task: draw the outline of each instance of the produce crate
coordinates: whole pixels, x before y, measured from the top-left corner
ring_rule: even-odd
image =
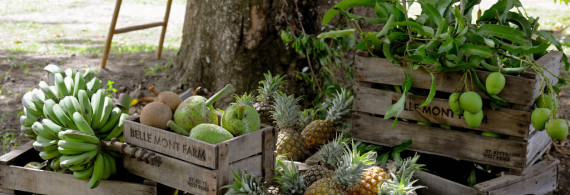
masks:
[[[273,176],[275,160],[274,152],[277,133],[273,127],[262,125],[261,129],[226,141],[218,144],[211,144],[168,131],[141,124],[137,116],[126,120],[124,126],[124,138],[126,143],[134,145],[157,152],[163,161],[158,167],[150,165],[132,158],[124,158],[124,167],[134,174],[161,183],[165,185],[195,194],[222,194],[221,187],[228,184],[233,180],[231,171],[232,167],[247,170],[250,174],[262,177],[270,180]]]
[[[120,194],[130,194],[153,195],[157,194],[157,187],[155,182],[145,182],[144,179],[138,177],[119,170],[116,176],[137,182],[131,182],[108,180],[103,180],[97,188],[89,189],[87,180],[80,180],[75,178],[70,174],[26,168],[22,167],[27,163],[31,161],[41,162],[38,152],[33,149],[32,142],[30,142],[0,157],[0,194],[13,194],[19,191],[38,194],[74,194],[97,195]]]
[[[428,187],[417,190],[421,194],[429,195],[450,194],[472,195],[479,194],[491,195],[514,194],[546,194],[556,189],[557,186],[558,160],[544,160],[546,161],[541,161],[531,167],[529,167],[526,173],[520,176],[512,175],[506,175],[490,180],[484,182],[478,183],[472,187],[466,186],[426,172],[421,172],[417,174],[418,184]]]
[[[399,117],[401,119],[412,120],[409,122],[401,121],[391,130],[392,119],[384,120],[383,116],[390,105],[394,103],[401,97],[401,93],[385,90],[387,86],[398,86],[403,83],[405,67],[395,65],[390,61],[382,58],[357,56],[355,62],[355,77],[360,85],[354,87],[355,98],[353,107],[354,113],[352,134],[353,138],[365,142],[389,146],[394,146],[413,138],[413,143],[409,149],[426,153],[433,154],[495,166],[509,168],[512,174],[521,174],[543,154],[552,141],[544,131],[534,131],[530,123],[531,109],[534,98],[540,96],[540,76],[534,73],[526,72],[518,76],[505,75],[506,79],[506,86],[498,96],[513,104],[512,108],[501,108],[494,110],[485,105],[483,109],[485,116],[481,125],[475,129],[471,129],[467,126],[462,118],[454,114],[448,104],[447,96],[454,91],[461,77],[462,72],[446,72],[435,75],[437,87],[437,95],[444,94],[445,99],[435,97],[429,106],[419,107],[427,97],[410,94],[406,97],[405,107]],[[550,52],[536,61],[555,74],[560,74],[562,52]],[[413,88],[420,89],[429,89],[431,84],[431,77],[428,72],[422,69],[413,70]],[[469,130],[486,131],[501,134],[509,138],[494,138],[470,133]],[[452,131],[438,126],[427,126],[419,125],[412,121],[418,121],[451,126]],[[483,81],[490,72],[477,70],[476,74]],[[480,91],[476,90],[484,100],[489,98]],[[558,81],[555,77],[548,75],[553,84]]]

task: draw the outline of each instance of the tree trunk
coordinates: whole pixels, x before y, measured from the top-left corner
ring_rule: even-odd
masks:
[[[258,87],[258,82],[262,79],[265,72],[294,74],[299,56],[284,45],[280,37],[280,31],[285,30],[288,24],[299,22],[299,14],[303,23],[304,29],[308,34],[319,34],[320,22],[325,11],[333,6],[334,1],[324,0],[306,0],[297,2],[299,13],[297,12],[295,0],[251,0],[247,1],[225,0],[189,0],[187,5],[181,46],[175,62],[170,69],[169,77],[162,79],[161,85],[169,86],[165,89],[171,88],[174,84],[176,88],[184,90],[200,86],[208,90],[207,95],[219,90],[229,83],[233,84],[238,94],[253,91]],[[233,101],[232,95],[228,95],[218,101],[223,104]],[[290,81],[295,77],[288,77]]]

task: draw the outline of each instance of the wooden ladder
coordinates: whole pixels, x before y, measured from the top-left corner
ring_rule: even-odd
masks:
[[[166,10],[163,21],[127,27],[116,29],[116,25],[122,1],[123,0],[117,0],[116,3],[108,35],[105,46],[105,48],[101,65],[101,69],[105,69],[111,47],[113,36],[116,34],[124,33],[132,31],[140,30],[155,27],[162,26],[162,29],[159,43],[157,53],[157,58],[161,59],[161,54],[165,35],[168,21],[169,19],[169,15],[172,3],[172,0],[168,0],[167,3]]]

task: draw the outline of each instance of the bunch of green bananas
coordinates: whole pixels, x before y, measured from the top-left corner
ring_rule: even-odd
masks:
[[[22,132],[36,141],[32,144],[37,151],[43,160],[50,160],[49,167],[53,170],[59,172],[72,172],[77,179],[89,179],[89,188],[96,188],[102,179],[106,179],[116,172],[115,157],[121,157],[114,152],[104,150],[103,141],[108,141],[115,137],[122,141],[123,121],[128,117],[127,110],[114,106],[111,98],[107,96],[105,89],[102,89],[102,81],[95,77],[92,69],[87,69],[83,75],[68,68],[64,71],[57,65],[49,65],[44,68],[53,78],[55,85],[51,86],[42,80],[39,84],[40,89],[34,89],[23,96],[22,101],[25,113],[20,118]]]

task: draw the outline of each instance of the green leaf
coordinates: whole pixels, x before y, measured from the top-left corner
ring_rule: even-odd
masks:
[[[450,39],[452,38],[448,39],[447,38],[446,42],[445,42],[439,47],[438,52],[439,53],[445,53],[452,49],[453,47],[454,39]]]
[[[527,37],[532,37],[532,30],[531,26],[529,22],[525,17],[518,13],[514,12],[508,12],[507,17],[507,21],[514,23],[525,33]]]
[[[377,2],[385,2],[385,0],[343,0],[327,11],[323,17],[322,25],[325,25],[329,23],[335,15],[337,15],[340,11],[336,9],[342,9],[344,10],[359,6],[361,6],[373,8],[375,7]]]
[[[383,18],[373,18],[361,16],[349,13],[341,9],[338,10],[344,15],[350,19],[359,20],[363,20],[369,23],[374,24],[383,24],[387,22],[387,17]]]
[[[406,96],[407,95],[403,94],[402,95],[398,101],[394,104],[390,105],[385,114],[384,119],[388,119],[398,115],[403,111],[406,98]]]
[[[505,20],[506,16],[505,12],[507,12],[513,8],[513,6],[517,6],[518,7],[522,6],[520,2],[517,0],[499,0],[499,1],[488,9],[488,10],[484,11],[481,17],[478,21],[492,21],[497,19],[495,13],[495,9],[501,18],[501,22]]]
[[[464,9],[463,15],[466,15],[474,6],[479,4],[482,1],[480,0],[467,0],[467,2]]]
[[[492,50],[486,47],[485,47],[474,45],[470,43],[465,43],[462,48],[465,52],[466,55],[474,55],[479,56],[485,58],[490,58],[493,54]]]
[[[543,31],[537,31],[536,34],[549,41],[560,51],[562,51],[562,46],[560,42],[551,34],[547,32]]]
[[[322,39],[330,38],[334,38],[341,37],[353,34],[355,31],[355,29],[346,29],[342,30],[334,30],[322,33],[317,36],[317,38]]]
[[[497,41],[501,44],[500,46],[501,48],[506,50],[510,52],[511,53],[517,53],[532,54],[541,53],[545,52],[550,45],[549,43],[544,42],[539,45],[535,46],[516,46],[511,44],[505,43],[501,41]]]
[[[393,152],[398,153],[399,153],[406,150],[412,145],[413,141],[412,139],[408,140],[407,141],[393,147]]]
[[[522,45],[528,45],[529,43],[527,39],[529,39],[523,33],[515,29],[508,26],[505,26],[493,24],[485,24],[478,28],[476,32],[479,36],[487,37],[491,36],[503,39],[509,40],[514,43],[516,43]]]
[[[439,27],[442,22],[443,24],[443,19],[441,15],[436,9],[436,8],[429,4],[422,4],[421,7],[422,7],[422,11],[426,14],[427,14],[430,19]]]
[[[416,22],[412,21],[405,21],[401,22],[396,22],[391,25],[394,26],[408,26],[415,30],[420,34],[424,36],[430,36],[430,34],[425,32],[422,25]],[[433,36],[433,28],[432,31],[431,36]]]
[[[432,72],[429,72],[431,77],[432,81],[429,94],[424,103],[423,103],[419,106],[422,107],[426,106],[430,104],[434,98],[436,93],[436,89],[437,87],[435,78]]]

